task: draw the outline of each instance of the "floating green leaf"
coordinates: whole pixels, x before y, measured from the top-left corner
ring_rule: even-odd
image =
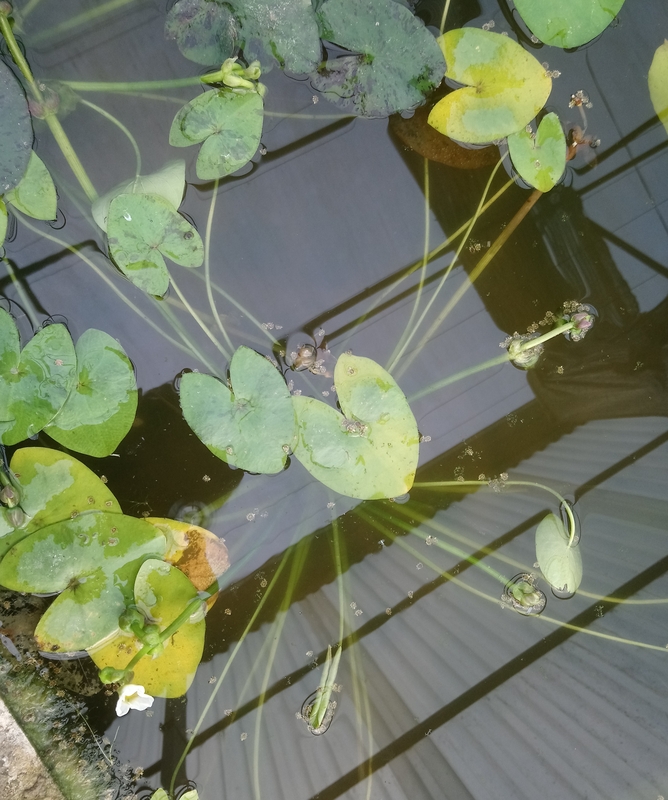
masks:
[[[57,196],[55,186],[48,170],[39,157],[32,150],[27,169],[19,184],[5,195],[5,200],[20,211],[33,218],[43,220],[54,220],[57,213]]]
[[[325,0],[317,14],[323,38],[341,46],[354,53],[325,62],[311,77],[314,88],[325,93],[327,99],[347,111],[369,117],[385,116],[418,105],[442,80],[445,68],[443,56],[434,37],[416,17],[401,3],[382,0]]]
[[[20,496],[20,507],[0,513],[0,559],[16,544],[39,528],[92,511],[122,512],[114,496],[100,479],[78,460],[57,451],[45,448],[32,447],[17,450],[12,457],[10,468]]]
[[[259,94],[252,92],[239,94],[227,89],[206,91],[180,109],[172,123],[169,140],[171,145],[181,147],[203,142],[198,156],[196,168],[198,177],[203,180],[211,180],[229,175],[244,166],[256,152],[260,142],[263,119],[263,102]]]
[[[168,40],[175,40],[179,49],[184,56],[193,62],[207,66],[218,65],[233,55],[237,48],[239,36],[239,26],[229,4],[218,0],[179,0],[168,12],[165,24],[165,35]]]
[[[91,456],[102,457],[111,454],[129,430],[134,420],[137,404],[137,390],[133,366],[119,343],[105,332],[94,329],[87,329],[78,340],[76,347],[78,378],[64,405],[51,423],[45,427],[45,432],[58,442],[68,448]]]
[[[583,574],[582,561],[579,546],[573,545],[569,546],[569,536],[562,521],[555,514],[548,514],[537,527],[535,539],[537,561],[544,576],[556,592],[566,595],[574,593],[580,585]]]
[[[546,44],[563,48],[575,48],[597,37],[613,20],[623,5],[624,0],[548,0],[514,0],[515,6],[529,28],[540,40]]]
[[[554,187],[564,172],[566,161],[566,142],[562,127],[557,115],[549,112],[541,122],[535,136],[525,129],[509,136],[507,141],[511,159],[518,173],[527,183],[543,192],[547,192]]]
[[[53,419],[63,405],[73,384],[76,362],[74,347],[69,333],[63,324],[49,325],[41,329],[21,352],[16,327],[9,313],[0,308],[0,441],[7,445],[15,444],[37,433]]]
[[[108,239],[112,258],[128,278],[141,289],[152,295],[163,296],[169,285],[169,276],[163,255],[180,265],[187,267],[197,267],[203,263],[203,244],[199,233],[184,218],[179,215],[172,204],[156,194],[123,194],[114,198],[110,204],[108,218]]]
[[[114,513],[98,512],[81,516],[40,529],[14,546],[0,563],[0,584],[15,591],[38,593],[61,592],[43,616],[36,629],[35,636],[40,649],[51,652],[73,652],[90,648],[116,632],[120,615],[132,601],[132,588],[142,562],[148,557],[161,557],[165,550],[165,538],[146,521]]]
[[[419,439],[416,421],[403,393],[389,373],[370,359],[343,354],[337,361],[334,378],[339,402],[343,415],[321,401],[301,396],[293,398],[298,417],[299,435],[294,455],[318,480],[341,494],[362,499],[377,499],[403,495],[412,487],[418,459]]]
[[[154,792],[151,796],[150,800],[170,800],[168,794],[164,789],[160,788]]]
[[[544,105],[551,91],[551,78],[547,76],[545,69],[535,58],[509,37],[475,28],[464,28],[446,32],[439,40],[447,65],[446,77],[466,86],[447,95],[433,108],[429,116],[429,124],[445,135],[462,142],[482,144],[501,139],[524,128]]]
[[[2,247],[5,239],[8,221],[8,217],[7,210],[2,198],[0,198],[0,247]]]
[[[243,345],[236,350],[230,364],[230,379],[232,390],[214,377],[197,373],[186,373],[181,377],[180,394],[181,407],[186,421],[201,441],[217,456],[231,465],[255,473],[277,473],[283,469],[295,437],[295,415],[289,391],[280,373],[267,359]]]
[[[32,150],[33,136],[31,120],[25,95],[21,86],[8,66],[0,59],[0,195],[15,187],[20,181],[27,169]]]
[[[164,642],[164,651],[153,657],[146,655],[133,668],[133,682],[143,686],[149,695],[171,698],[183,695],[191,684],[202,656],[205,632],[205,621],[200,613],[194,612],[194,618],[189,619],[170,637]],[[181,571],[160,560],[150,559],[143,563],[137,575],[134,586],[135,604],[148,619],[157,624],[162,632],[172,623],[197,596],[197,590]],[[110,666],[122,670],[143,646],[134,634],[121,631],[110,641],[99,648],[93,648],[90,654],[99,668]]]
[[[648,81],[650,96],[654,109],[657,115],[668,133],[668,39],[656,49],[649,71]],[[2,238],[0,234],[0,243]]]
[[[168,162],[159,170],[149,175],[143,176],[137,176],[133,179],[119,184],[94,202],[91,209],[93,217],[96,223],[103,231],[107,232],[107,218],[111,201],[120,194],[153,194],[162,197],[176,210],[180,206],[185,188],[185,160],[177,159]]]
[[[309,73],[317,66],[321,57],[321,46],[316,18],[310,0],[283,0],[279,3],[274,0],[230,0],[241,23],[241,43],[245,59],[249,62],[256,59],[260,60],[265,70],[275,59],[283,69],[294,73]]]

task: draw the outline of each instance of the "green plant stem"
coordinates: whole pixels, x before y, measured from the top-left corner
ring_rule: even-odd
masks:
[[[429,257],[430,209],[429,160],[424,157],[423,162],[424,196],[424,235],[423,254],[418,285],[410,316],[400,339],[395,348],[395,352],[403,353],[404,342],[409,335],[409,332],[413,330],[413,321],[417,313],[421,300],[426,277],[426,273]]]
[[[104,109],[90,102],[79,98],[79,102],[100,114],[119,128],[123,132],[130,142],[135,154],[136,162],[136,178],[141,174],[141,155],[136,140],[127,127],[116,118]]]
[[[77,248],[53,235],[39,229],[28,222],[26,218],[14,209],[13,213],[25,227],[40,236],[58,245],[78,257],[96,273],[123,302],[152,328],[174,346],[189,354],[193,354],[193,348],[187,344],[182,344],[167,333],[126,297],[95,263]],[[162,305],[158,308],[163,309]]]
[[[549,340],[567,332],[575,328],[575,323],[571,322],[565,322],[548,332],[540,336],[521,343],[516,352],[515,356],[520,353],[533,348]]]
[[[59,120],[55,114],[49,112],[44,119],[74,174],[89,200],[93,202],[98,196],[85,170],[71,144]],[[0,32],[4,37],[11,55],[27,82],[31,93],[37,102],[43,106],[44,100],[41,91],[33,76],[29,66],[15,39],[7,14],[0,13]]]
[[[204,265],[206,292],[212,314],[231,351],[235,351],[233,345],[221,321],[213,296],[210,275],[210,268],[211,236],[214,215],[219,184],[219,179],[215,178],[205,234],[204,245],[205,258]]]
[[[369,515],[365,515],[374,526],[395,544],[418,559],[426,566],[437,574],[443,577],[449,582],[486,601],[491,602],[498,606],[499,599],[469,585],[452,573],[441,569],[441,568],[391,531],[380,524]],[[564,622],[547,616],[544,613],[532,618],[539,622],[543,622],[606,640],[666,653],[666,646],[659,646],[643,642],[623,638]],[[355,514],[362,510],[361,505],[355,509]],[[603,600],[607,598],[597,596],[596,600]]]
[[[537,482],[527,481],[505,480],[502,482],[504,486],[529,486],[541,489],[550,493],[560,501],[560,505],[565,509],[569,522],[569,548],[573,543],[576,531],[575,519],[569,504],[561,494],[549,487]],[[413,488],[433,489],[449,487],[476,486],[490,485],[490,481],[484,480],[480,480],[458,481],[453,481],[417,482],[413,484]]]
[[[352,328],[361,325],[378,305],[405,280],[421,267],[424,259],[420,259],[405,269],[405,271],[375,299],[364,313],[350,323],[347,327]],[[427,256],[427,263],[431,262],[452,245],[469,227],[472,218],[464,223],[442,243],[430,251]],[[480,211],[480,215],[489,209],[505,192],[510,186],[515,185],[514,180],[510,179],[485,203]]]
[[[509,355],[505,351],[503,354],[475,366],[464,369],[425,388],[413,394],[408,398],[408,402],[411,403],[447,386],[472,375],[492,367],[502,365],[509,362]]]
[[[468,281],[464,282],[454,294],[441,313],[421,340],[413,352],[402,364],[395,377],[399,378],[410,365],[415,357],[430,339],[451,311],[475,282],[530,211],[543,193],[535,189],[506,227],[469,275]]]
[[[495,166],[488,180],[479,202],[475,213],[469,222],[468,226],[444,274],[413,329],[405,339],[404,343],[393,355],[387,369],[391,373],[404,354],[414,335],[424,320],[429,310],[434,303],[457,261],[474,225],[483,212],[486,196],[497,173],[503,162],[503,157]],[[431,327],[414,352],[401,365],[394,376],[398,378],[403,374],[422,347],[440,325],[446,314],[442,314]]]
[[[262,610],[288,561],[289,556],[286,552],[279,564],[265,593],[259,602],[250,620],[231,653],[204,708],[182,753],[174,768],[169,787],[169,794],[173,796],[175,783],[178,773],[190,750],[208,712],[216,697],[218,692],[223,684],[224,679],[242,645]]]
[[[295,547],[295,551],[288,581],[287,589],[281,600],[277,620],[273,623],[271,633],[267,640],[270,644],[261,689],[257,701],[258,705],[257,720],[255,727],[253,763],[253,780],[255,792],[254,800],[260,800],[261,796],[260,769],[260,739],[262,714],[271,672],[285,622],[287,621],[287,613],[293,601],[294,594],[302,573],[312,541],[308,538],[299,541]]]
[[[411,395],[408,399],[409,403],[422,398],[436,391],[472,375],[492,367],[504,364],[511,361],[523,352],[571,330],[575,327],[574,323],[568,322],[537,338],[528,340],[522,343],[512,357],[507,351],[497,357],[488,360],[478,365],[464,369],[425,388]]]
[[[61,81],[60,83],[67,86],[76,92],[99,92],[122,93],[132,93],[142,91],[149,91],[197,86],[201,85],[201,76],[193,76],[186,78],[152,81],[97,82],[75,81]]]
[[[270,341],[274,345],[278,344],[278,341],[269,330],[262,325],[245,307],[218,285],[211,281],[211,287],[235,307],[259,329]],[[203,281],[207,280],[201,273],[195,270],[193,275]]]
[[[75,28],[87,25],[111,12],[132,4],[135,0],[107,0],[107,2],[95,5],[90,9],[79,14],[53,27],[47,29],[36,35],[31,38],[31,43],[36,44],[54,38]]]
[[[35,331],[40,326],[40,322],[35,313],[34,306],[25,289],[21,280],[17,277],[9,259],[5,258],[0,260],[4,265],[22,303]]]
[[[439,28],[441,35],[444,33],[445,26],[451,0],[446,0]]]
[[[231,355],[220,343],[205,324],[201,318],[180,290],[173,277],[170,276],[170,282],[181,302],[201,329],[227,361],[231,358]]]

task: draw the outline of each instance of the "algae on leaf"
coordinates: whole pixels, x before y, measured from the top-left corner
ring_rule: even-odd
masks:
[[[187,373],[182,376],[180,386],[180,402],[185,419],[200,440],[217,456],[231,465],[252,472],[272,474],[280,472],[286,464],[288,452],[292,449],[295,436],[295,415],[289,391],[281,374],[268,360],[248,347],[243,346],[236,349],[230,364],[230,377],[231,389],[214,377],[197,373]]]
[[[0,195],[15,187],[26,172],[32,151],[33,133],[30,115],[26,98],[23,89],[10,68],[0,59]]]
[[[207,66],[219,65],[234,54],[237,48],[239,36],[239,24],[229,4],[220,0],[180,0],[168,11],[165,26],[165,35],[168,40],[175,40],[179,49],[184,56],[193,62]]]
[[[533,33],[546,44],[563,48],[573,48],[589,42],[601,33],[611,23],[622,7],[624,0],[513,0],[519,13]]]
[[[265,70],[275,61],[284,69],[293,73],[309,73],[316,67],[321,58],[321,46],[315,14],[310,0],[231,0],[230,4],[234,9],[241,24],[240,38],[246,61],[259,60]]]
[[[396,497],[409,491],[413,483],[419,452],[419,436],[415,419],[404,394],[389,373],[371,359],[343,354],[337,361],[334,378],[342,413],[316,399],[299,396],[292,398],[298,417],[298,441],[294,454],[310,473],[325,485],[341,494],[360,499],[374,499]]]
[[[542,65],[516,42],[506,36],[474,28],[451,30],[439,38],[447,66],[446,77],[465,86],[447,95],[433,108],[429,116],[429,123],[441,133],[458,141],[474,144],[483,144],[504,138],[524,128],[544,105],[551,91],[551,81]]]
[[[319,9],[318,16],[322,37],[348,50],[351,54],[328,60],[311,75],[313,88],[324,93],[328,100],[346,111],[368,117],[380,117],[417,106],[441,82],[445,69],[443,56],[434,37],[408,8],[399,3],[382,0],[326,0]]]
[[[132,427],[137,407],[137,389],[133,367],[121,345],[106,332],[95,329],[87,329],[76,343],[77,369],[78,377],[65,403],[51,423],[45,426],[45,432],[62,445],[75,451],[98,457],[110,455]]]

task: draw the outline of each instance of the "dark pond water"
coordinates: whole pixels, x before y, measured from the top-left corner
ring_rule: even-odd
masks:
[[[175,785],[198,787],[200,798],[380,798],[657,800],[668,793],[668,514],[666,457],[668,450],[668,139],[651,106],[646,79],[653,53],[668,34],[668,10],[661,0],[627,0],[616,22],[595,41],[572,52],[524,42],[549,69],[560,71],[547,106],[570,126],[581,125],[580,111],[568,102],[581,89],[589,98],[587,133],[601,145],[579,148],[562,184],[541,198],[474,285],[467,277],[530,194],[514,185],[477,222],[456,265],[418,326],[455,251],[449,245],[423,268],[402,276],[472,217],[491,173],[490,164],[462,169],[426,161],[403,144],[396,121],[351,119],[314,93],[308,82],[269,71],[262,147],[247,170],[223,181],[217,190],[209,253],[216,303],[232,346],[223,339],[212,315],[201,271],[170,268],[182,297],[172,288],[162,304],[153,302],[114,271],[82,197],[47,130],[38,130],[37,150],[56,178],[64,227],[32,233],[20,224],[4,248],[39,315],[65,318],[74,338],[89,327],[101,328],[120,340],[135,364],[141,395],[136,423],[113,458],[83,461],[108,479],[126,514],[198,515],[229,547],[231,565],[218,601],[209,614],[204,658],[188,695],[116,719],[114,697],[90,697],[90,725],[113,742],[118,762],[144,769],[135,791],[168,786],[187,742],[196,733]],[[184,368],[224,375],[232,350],[243,343],[267,355],[313,341],[337,356],[348,350],[390,367],[410,401],[423,437],[416,483],[495,478],[494,486],[470,492],[415,486],[405,502],[350,500],[325,489],[296,461],[275,477],[233,471],[204,448],[182,419],[175,384]],[[163,37],[164,5],[142,1],[111,5],[106,14],[68,24],[96,3],[31,3],[22,40],[36,76],[75,81],[159,81],[199,74]],[[575,597],[559,601],[540,580],[549,602],[540,617],[523,617],[499,602],[506,581],[520,572],[535,572],[535,525],[559,503],[541,488],[502,486],[508,480],[542,483],[576,502],[585,577]],[[191,88],[81,94],[132,130],[147,174],[174,157],[186,157],[189,184],[182,210],[204,235],[214,192],[195,177],[196,148],[177,152],[166,142],[174,112],[199,90]],[[501,342],[572,300],[592,304],[600,317],[582,342],[551,341],[534,371],[499,363],[428,392],[434,384],[499,356]],[[134,170],[134,151],[125,135],[92,107],[79,105],[63,124],[97,191],[105,192]],[[313,736],[297,714],[319,683],[328,645],[343,644],[334,717],[325,735]],[[450,22],[522,34],[515,14],[503,3],[453,1]],[[331,377],[289,372],[295,390],[334,401]],[[416,10],[429,25],[439,23],[443,4],[426,0]],[[20,308],[25,304],[3,271],[0,290]],[[222,346],[218,349],[185,308],[183,297]],[[435,330],[433,325],[454,297],[460,297]],[[508,181],[502,169],[492,191]]]

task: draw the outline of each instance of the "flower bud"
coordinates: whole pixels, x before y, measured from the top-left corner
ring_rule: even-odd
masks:
[[[120,683],[126,677],[126,671],[107,666],[99,671],[99,679],[104,684]]]
[[[11,509],[18,505],[20,499],[17,491],[11,485],[5,485],[0,492],[0,501],[9,508]]]

